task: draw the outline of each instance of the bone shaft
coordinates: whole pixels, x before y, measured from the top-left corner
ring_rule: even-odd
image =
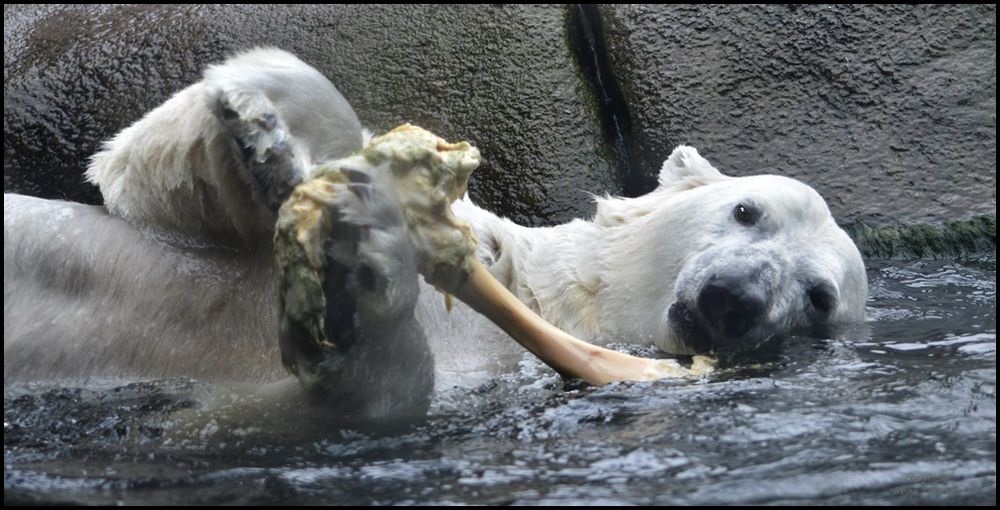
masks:
[[[650,378],[649,370],[653,369],[652,361],[605,349],[582,341],[560,330],[537,315],[494,278],[481,263],[475,262],[467,280],[459,286],[455,294],[474,309],[489,318],[522,345],[564,376],[578,377],[592,384],[603,384],[619,380],[644,380]]]

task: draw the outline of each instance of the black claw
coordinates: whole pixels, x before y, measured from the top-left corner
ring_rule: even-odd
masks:
[[[268,152],[272,155],[280,156],[284,154],[288,150],[287,142],[283,140],[274,143],[268,148]]]
[[[254,152],[253,148],[238,137],[234,137],[235,142],[239,149],[243,160],[249,162],[253,156]]]
[[[272,113],[268,113],[257,119],[256,118],[256,123],[260,126],[269,131],[274,129],[277,125],[277,116]]]
[[[324,316],[324,333],[327,340],[333,342],[340,350],[348,351],[355,342],[355,326],[356,302],[349,290],[351,269],[330,256],[326,258],[326,265],[324,287],[324,294],[326,301]]]
[[[372,194],[371,187],[366,184],[354,183],[348,185],[348,189],[361,199],[366,200],[370,199]]]
[[[220,113],[225,123],[224,127],[232,136],[234,155],[240,158],[245,170],[250,175],[256,198],[272,211],[276,213],[282,204],[301,181],[302,172],[296,167],[295,160],[291,156],[293,149],[288,139],[279,140],[266,148],[264,158],[258,162],[254,145],[242,138],[253,125],[270,131],[278,126],[278,116],[272,113],[266,114],[252,120],[245,120],[240,118],[238,113],[227,105],[222,105]]]
[[[341,173],[350,181],[354,183],[358,183],[367,184],[371,182],[371,177],[365,172],[359,170],[348,168],[342,168]]]

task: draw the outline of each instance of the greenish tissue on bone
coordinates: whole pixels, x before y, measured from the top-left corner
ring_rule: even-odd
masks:
[[[326,344],[323,321],[325,302],[320,272],[311,267],[304,248],[297,240],[294,225],[287,228],[279,228],[276,233],[275,242],[276,259],[279,269],[280,279],[279,286],[280,290],[281,328],[287,331],[295,332],[295,337],[301,340],[306,339],[317,349]]]

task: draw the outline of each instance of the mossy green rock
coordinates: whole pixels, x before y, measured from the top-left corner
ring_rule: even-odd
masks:
[[[942,226],[925,225],[872,226],[862,223],[850,224],[844,228],[855,241],[865,258],[956,258],[964,260],[996,260],[996,232],[995,215],[985,215],[970,219],[946,223]]]

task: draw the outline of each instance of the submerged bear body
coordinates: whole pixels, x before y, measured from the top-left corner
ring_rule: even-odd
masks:
[[[331,83],[296,57],[278,50],[255,50],[208,69],[204,80],[181,92],[110,141],[94,159],[87,178],[99,186],[107,204],[102,208],[5,194],[5,381],[59,378],[189,376],[207,379],[270,382],[283,376],[278,354],[277,276],[271,249],[276,206],[321,161],[342,157],[362,146],[363,133],[356,116]],[[746,351],[795,328],[863,320],[866,291],[864,267],[856,247],[834,221],[820,195],[804,184],[779,176],[725,177],[691,147],[680,147],[663,163],[659,188],[641,198],[599,198],[596,217],[549,228],[524,228],[476,206],[467,197],[454,205],[454,213],[469,223],[480,241],[477,256],[519,299],[559,328],[589,341],[653,344],[672,354]],[[470,384],[510,367],[522,352],[499,329],[461,304],[449,312],[441,295],[421,282],[407,326],[422,329],[429,349],[398,349],[399,336],[358,339],[380,345],[385,367],[368,359],[357,386],[406,370],[414,352],[432,354],[439,385]],[[394,264],[374,265],[376,276],[392,278]],[[413,392],[426,394],[428,386],[416,385]]]

